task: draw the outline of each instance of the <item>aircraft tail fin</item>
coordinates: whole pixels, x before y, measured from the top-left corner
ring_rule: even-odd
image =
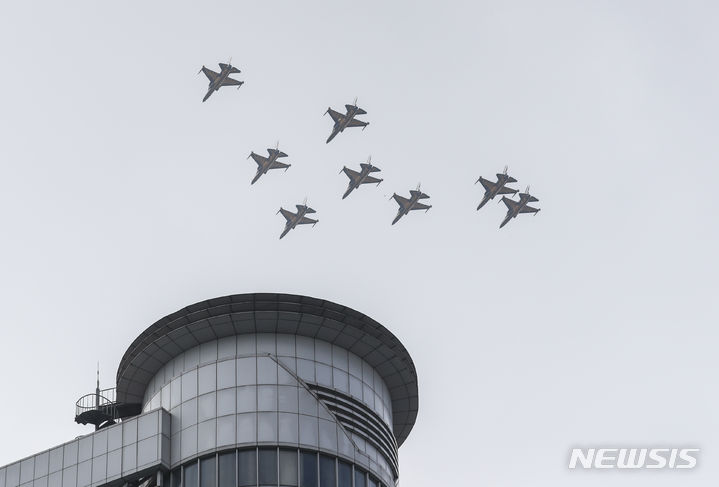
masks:
[[[378,172],[382,170],[381,169],[371,164],[365,163],[361,163],[360,165],[363,169],[367,169],[370,173],[374,172]]]
[[[241,71],[237,68],[228,63],[227,64],[223,63],[219,63],[220,68],[224,70],[229,68],[229,73],[232,74],[236,73],[240,73]]]

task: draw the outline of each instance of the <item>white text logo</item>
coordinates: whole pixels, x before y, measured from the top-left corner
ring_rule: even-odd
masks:
[[[601,448],[597,449],[593,448],[586,449],[574,448],[571,452],[569,463],[569,469],[581,468],[586,469],[691,469],[696,467],[699,449],[695,448]]]

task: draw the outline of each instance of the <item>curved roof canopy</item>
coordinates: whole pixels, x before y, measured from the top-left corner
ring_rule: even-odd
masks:
[[[162,366],[181,353],[205,342],[232,335],[263,333],[285,333],[320,339],[344,348],[364,359],[381,375],[391,394],[393,413],[393,429],[399,446],[407,438],[415,422],[418,410],[418,387],[416,370],[409,354],[402,344],[389,330],[365,315],[347,307],[324,300],[298,295],[270,293],[255,293],[219,297],[191,305],[161,319],[149,327],[132,343],[121,360],[117,374],[117,401],[127,403],[142,402],[147,385]]]

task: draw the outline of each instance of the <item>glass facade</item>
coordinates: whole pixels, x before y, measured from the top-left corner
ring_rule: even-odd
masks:
[[[245,449],[228,451],[194,460],[172,470],[169,477],[170,487],[257,487],[388,487],[358,467],[334,457],[309,451],[280,448],[261,448],[257,449]]]
[[[343,348],[318,339],[282,334],[259,333],[234,336],[208,341],[181,353],[165,364],[149,382],[145,395],[145,411],[160,407],[170,412],[171,419],[169,463],[171,467],[223,450],[251,448],[255,445],[278,445],[312,451],[322,451],[361,466],[388,485],[398,476],[397,445],[393,432],[391,395],[380,374],[366,362]],[[319,463],[314,470],[307,470],[309,486],[333,482],[328,471],[322,479]],[[263,486],[266,462],[273,460],[265,457],[254,460]],[[280,479],[267,478],[267,485],[276,485]],[[301,468],[297,483],[302,486],[303,478]],[[245,479],[238,479],[238,487],[242,487]]]

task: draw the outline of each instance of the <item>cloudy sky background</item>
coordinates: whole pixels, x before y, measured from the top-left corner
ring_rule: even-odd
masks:
[[[3,312],[0,334],[0,466],[89,432],[73,422],[74,400],[94,389],[96,361],[100,362],[102,387],[112,387],[118,362],[131,341],[152,322],[190,303],[225,294],[261,291],[300,293],[339,302],[372,316],[393,331],[413,355],[421,383],[418,424],[401,450],[402,485],[702,486],[719,477],[718,304],[718,83],[719,8],[715,2],[600,1],[500,2],[159,2],[29,1],[0,4],[0,43],[4,68],[0,82],[0,302]],[[692,471],[568,471],[569,449],[575,447],[702,447],[698,468]],[[498,230],[506,208],[494,202],[475,212],[483,190],[472,183],[481,175],[490,178],[504,167],[540,199],[538,216],[524,215]],[[370,125],[364,132],[351,128],[326,145],[332,123],[324,110],[351,102],[356,95]],[[241,70],[242,89],[224,88],[202,104],[208,81],[196,71],[204,64],[212,68],[230,58]],[[364,186],[342,202],[348,178],[337,173],[343,165],[357,166],[371,154],[385,181],[379,187]],[[287,173],[271,172],[250,188],[256,165],[245,157],[279,142],[292,166]],[[393,192],[405,194],[420,182],[434,207],[427,213],[415,212],[391,227],[397,205],[387,200]],[[279,242],[285,219],[274,214],[307,198],[321,223],[297,229]]]

